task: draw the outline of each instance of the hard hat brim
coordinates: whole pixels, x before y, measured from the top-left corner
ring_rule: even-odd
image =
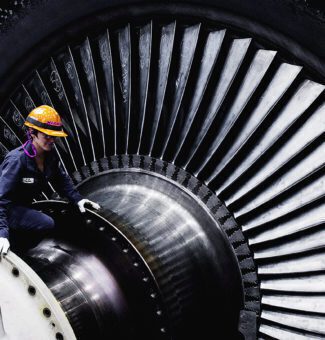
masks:
[[[48,129],[41,128],[34,125],[26,121],[25,121],[24,125],[28,126],[29,127],[44,133],[44,134],[49,135],[55,137],[65,137],[69,136],[62,130],[60,131],[56,131]]]

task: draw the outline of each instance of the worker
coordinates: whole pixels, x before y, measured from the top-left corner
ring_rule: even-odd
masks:
[[[7,254],[10,246],[9,239],[9,230],[41,232],[53,229],[55,225],[54,220],[49,216],[39,211],[32,209],[31,204],[34,198],[39,197],[46,187],[48,181],[52,184],[56,190],[60,195],[65,197],[72,203],[78,206],[81,212],[85,213],[85,205],[88,205],[97,210],[101,208],[99,205],[87,199],[83,198],[75,188],[71,179],[68,174],[64,171],[57,155],[53,149],[56,137],[66,137],[67,135],[63,130],[61,119],[59,115],[54,108],[46,105],[42,105],[32,110],[26,119],[24,125],[26,126],[28,139],[25,144],[9,152],[0,167],[0,256]]]

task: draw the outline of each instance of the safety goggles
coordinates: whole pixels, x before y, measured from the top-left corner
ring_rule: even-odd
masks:
[[[45,134],[46,133],[41,132],[41,133],[44,138],[44,139],[48,140],[52,139],[56,139],[57,137]]]

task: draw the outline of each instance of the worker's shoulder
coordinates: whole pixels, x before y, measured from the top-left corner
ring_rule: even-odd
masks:
[[[18,160],[24,157],[24,150],[22,146],[20,146],[8,152],[5,158],[5,160]]]

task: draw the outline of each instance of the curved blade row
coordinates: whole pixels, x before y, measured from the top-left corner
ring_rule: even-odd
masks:
[[[301,66],[293,65],[282,59],[275,51],[263,49],[248,37],[239,38],[226,30],[210,28],[201,23],[189,24],[177,20],[166,22],[146,21],[143,25],[130,23],[107,30],[97,35],[85,37],[77,44],[66,46],[32,72],[31,76],[21,85],[7,103],[0,115],[0,158],[23,141],[21,129],[25,117],[32,108],[45,103],[54,106],[62,115],[68,138],[57,143],[57,151],[66,170],[83,178],[90,176],[89,163],[96,169],[96,163],[110,155],[127,154],[147,155],[169,161],[195,175],[221,198],[242,226],[255,257],[261,284],[262,306],[260,336],[287,339],[311,339],[325,336],[325,234],[323,230],[325,218],[325,153],[324,149],[325,121],[324,85],[309,80]]]

